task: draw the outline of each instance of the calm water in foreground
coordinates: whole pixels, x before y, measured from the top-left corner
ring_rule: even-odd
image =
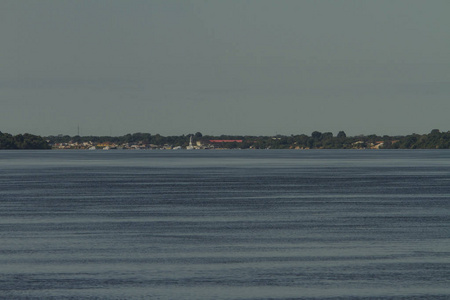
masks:
[[[314,299],[335,298],[408,299],[450,299],[450,151],[279,151],[275,150],[235,151],[0,151],[0,299]]]

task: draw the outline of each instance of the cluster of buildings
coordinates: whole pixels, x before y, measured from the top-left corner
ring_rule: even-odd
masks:
[[[189,150],[198,149],[222,149],[221,145],[225,143],[242,143],[242,140],[209,140],[207,144],[201,141],[196,141],[194,145],[191,139],[189,145],[185,147],[179,146],[175,146],[167,144],[162,145],[148,144],[141,142],[136,143],[132,144],[130,143],[118,144],[110,142],[103,142],[99,143],[89,142],[82,142],[82,143],[71,141],[67,143],[57,143],[51,144],[52,149],[56,149],[89,150],[110,150],[115,149],[138,150],[172,150],[185,149]]]
[[[363,148],[374,149],[380,149],[384,144],[384,142],[382,141],[377,141],[373,143],[366,143],[362,141],[358,141],[351,144],[354,146],[356,146],[356,148],[360,148],[362,146]]]
[[[222,139],[198,140],[194,144],[191,137],[188,145],[184,144],[185,145],[174,144],[176,145],[165,144],[159,145],[146,143],[142,141],[135,143],[127,143],[119,144],[111,142],[102,142],[96,143],[91,141],[87,142],[78,142],[72,141],[65,143],[58,143],[50,144],[53,149],[105,150],[119,149],[132,150],[175,150],[184,149],[188,150],[203,149],[230,149],[244,147],[254,149],[255,145],[249,145],[248,141],[244,146],[244,141],[241,139]],[[382,141],[370,142],[359,140],[345,146],[346,149],[382,149],[385,143]],[[303,150],[310,149],[309,147],[301,146],[295,142],[294,144],[289,146],[289,149],[296,149]],[[267,149],[271,149],[271,145],[266,145]],[[321,146],[314,149],[321,149],[325,148]],[[399,142],[398,140],[390,142],[393,143]]]
[[[138,150],[145,150],[168,149],[172,149],[177,148],[170,145],[158,145],[141,143],[133,144],[126,143],[124,144],[119,144],[108,142],[95,143],[91,142],[85,142],[81,143],[73,142],[66,143],[56,143],[51,145],[53,149],[66,149],[89,150],[110,150],[115,149]]]

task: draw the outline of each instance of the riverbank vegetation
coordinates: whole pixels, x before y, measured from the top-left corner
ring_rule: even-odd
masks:
[[[199,132],[192,134],[176,136],[163,136],[159,134],[141,133],[128,134],[121,136],[75,136],[63,135],[42,137],[26,133],[15,135],[0,132],[0,149],[100,149],[104,148],[143,149],[175,149],[186,148],[189,144],[192,136],[193,148],[200,149],[450,149],[450,131],[444,132],[435,129],[427,134],[414,134],[403,136],[394,136],[362,135],[348,137],[342,130],[335,135],[330,132],[323,132],[315,131],[308,135],[303,134],[286,136],[282,135],[272,136],[255,136],[227,135],[215,136],[203,135]]]
[[[47,141],[42,137],[26,133],[24,134],[19,134],[14,136],[10,134],[0,132],[0,149],[9,149],[13,150],[16,149],[51,149],[51,148]]]
[[[450,132],[441,132],[436,128],[428,134],[413,134],[405,136],[395,136],[361,135],[348,137],[343,130],[334,135],[330,132],[323,132],[315,131],[308,135],[303,134],[286,136],[281,135],[273,136],[255,136],[227,135],[215,136],[203,135],[199,132],[193,134],[177,136],[161,136],[160,134],[140,133],[129,134],[117,137],[107,136],[74,136],[62,135],[45,137],[51,145],[66,148],[90,148],[95,147],[100,148],[109,146],[130,149],[163,149],[184,148],[189,145],[191,135],[195,148],[202,149],[314,149],[450,149]]]

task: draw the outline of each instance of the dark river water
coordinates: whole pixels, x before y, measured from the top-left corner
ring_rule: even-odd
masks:
[[[396,151],[358,151],[346,150],[292,151],[265,150],[243,151],[4,151],[0,152],[0,299],[450,299],[450,151],[432,150]]]

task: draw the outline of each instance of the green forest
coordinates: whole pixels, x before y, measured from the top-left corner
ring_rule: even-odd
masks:
[[[24,134],[19,134],[14,136],[7,133],[2,133],[0,130],[0,149],[12,150],[17,149],[51,149],[51,148],[47,141],[42,137],[26,133]]]
[[[403,136],[385,136],[371,135],[347,136],[344,131],[340,131],[335,135],[330,132],[323,132],[315,131],[308,135],[303,134],[286,136],[282,135],[272,136],[257,136],[227,135],[215,136],[203,135],[199,132],[186,135],[176,136],[161,136],[160,134],[140,133],[128,134],[116,137],[110,136],[72,136],[64,135],[46,137],[50,144],[63,143],[90,143],[94,144],[103,143],[112,143],[118,145],[132,144],[151,145],[162,147],[165,145],[169,145],[173,147],[184,147],[188,145],[191,135],[194,142],[199,142],[203,145],[209,145],[211,140],[243,140],[239,142],[222,143],[214,145],[216,148],[235,149],[233,148],[246,149],[450,149],[450,131],[446,132],[441,132],[437,128],[427,134],[414,134]]]
[[[435,129],[427,134],[414,134],[403,136],[385,136],[371,135],[347,136],[343,130],[334,135],[330,132],[323,132],[315,131],[308,135],[303,134],[286,136],[282,135],[272,136],[253,136],[231,135],[211,136],[200,133],[176,136],[163,136],[159,134],[141,133],[128,134],[121,136],[75,136],[63,135],[43,137],[26,133],[15,135],[0,132],[0,149],[51,149],[58,145],[66,145],[66,149],[82,149],[107,143],[126,149],[131,145],[138,145],[142,148],[163,148],[168,149],[188,146],[191,135],[195,144],[201,145],[201,149],[304,149],[450,149],[450,131],[445,132]],[[212,140],[224,140],[233,142],[212,142]]]

